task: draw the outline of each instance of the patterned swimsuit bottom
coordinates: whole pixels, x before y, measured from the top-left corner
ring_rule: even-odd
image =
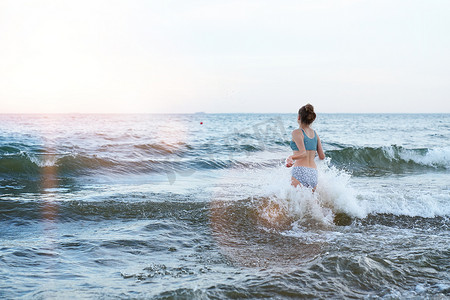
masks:
[[[317,169],[313,168],[306,167],[300,166],[294,166],[292,170],[292,177],[293,177],[298,180],[301,184],[303,186],[310,188],[314,188],[317,186],[318,180],[318,173]]]

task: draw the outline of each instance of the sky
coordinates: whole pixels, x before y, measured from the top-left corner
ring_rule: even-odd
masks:
[[[190,113],[202,111],[209,113],[293,113],[306,103],[312,103],[319,113],[450,113],[450,1],[382,0],[279,0],[275,1],[257,0],[154,0],[104,0],[42,0],[38,1],[0,0],[0,113]]]

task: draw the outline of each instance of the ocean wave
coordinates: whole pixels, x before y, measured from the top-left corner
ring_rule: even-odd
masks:
[[[401,173],[410,171],[414,171],[418,169],[450,169],[450,148],[431,149],[425,148],[409,149],[395,145],[384,147],[347,147],[337,150],[330,150],[326,151],[326,156],[330,157],[332,164],[350,171],[355,175],[373,175],[389,173]]]
[[[47,169],[52,168],[52,173],[64,176],[90,175],[99,173],[126,174],[168,173],[179,172],[192,173],[198,170],[225,169],[232,168],[261,168],[280,164],[280,145],[276,145],[274,149],[265,149],[266,145],[244,143],[244,144],[228,144],[218,145],[206,143],[195,144],[185,143],[168,144],[162,143],[140,143],[136,144],[110,144],[90,149],[79,149],[68,146],[64,147],[46,149],[42,147],[30,145],[18,145],[8,144],[0,147],[0,173],[4,176],[41,176]],[[348,171],[354,176],[378,176],[430,170],[445,170],[450,169],[450,148],[423,148],[409,149],[394,145],[385,147],[376,147],[334,146],[332,150],[327,150],[325,155],[331,159],[331,164],[340,169]],[[268,159],[263,159],[261,155],[266,152],[274,154]]]
[[[94,156],[74,155],[59,155],[59,157],[53,154],[41,155],[35,155],[24,152],[21,152],[17,154],[11,154],[0,157],[0,174],[7,175],[38,175],[45,173],[45,169],[54,168],[58,168],[58,172],[62,174],[73,173],[81,173],[84,171],[102,168],[106,168],[114,166],[115,164],[113,159],[105,159]]]
[[[122,157],[115,157],[111,154],[107,156],[67,153],[69,154],[32,154],[23,151],[13,154],[9,154],[0,156],[0,174],[7,176],[38,176],[48,172],[51,168],[51,173],[63,176],[90,175],[98,173],[127,174],[163,173],[184,172],[192,173],[199,170],[206,169],[222,169],[238,167],[241,168],[255,168],[267,166],[273,166],[279,164],[279,159],[275,158],[270,160],[261,162],[249,161],[244,157],[241,158],[221,155],[221,157],[211,155],[203,157],[199,156],[190,157],[168,156],[164,158],[145,159]]]

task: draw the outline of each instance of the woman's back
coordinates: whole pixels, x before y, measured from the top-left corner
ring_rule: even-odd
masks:
[[[303,128],[297,129],[292,132],[293,138],[297,140],[302,139],[304,148],[306,150],[306,154],[295,161],[294,166],[303,166],[305,167],[316,168],[316,165],[314,159],[315,158],[318,144],[318,137],[316,133],[313,129],[309,128],[304,129]],[[294,141],[291,141],[291,147],[294,151],[294,155],[301,152]],[[302,148],[303,151],[303,147]]]

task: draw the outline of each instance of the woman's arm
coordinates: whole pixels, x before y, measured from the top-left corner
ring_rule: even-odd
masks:
[[[306,153],[307,155],[306,151],[303,152],[298,154],[294,154],[290,156],[289,156],[292,160],[296,160],[306,157]]]
[[[321,160],[325,159],[325,155],[322,147],[321,141],[319,137],[320,136],[317,136],[318,140],[317,148],[317,152],[320,160]]]
[[[304,144],[304,140],[303,133],[299,130],[295,130],[293,131],[292,132],[292,138],[293,140],[296,144],[298,149],[297,153],[290,156],[291,159],[296,160],[306,157],[307,155],[306,149]]]

